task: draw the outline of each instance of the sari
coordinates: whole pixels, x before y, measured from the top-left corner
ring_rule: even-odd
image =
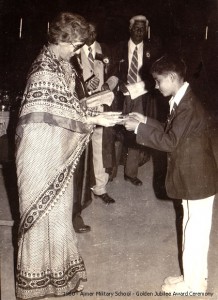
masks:
[[[86,124],[86,115],[96,115],[95,111],[81,107],[75,91],[75,73],[73,67],[67,62],[59,61],[49,48],[45,46],[34,62],[28,75],[26,88],[24,92],[17,129],[16,141],[17,145],[16,154],[16,161],[19,195],[19,202],[21,219],[19,228],[18,255],[16,275],[16,297],[23,299],[35,299],[47,296],[63,296],[75,291],[79,285],[80,281],[87,281],[86,272],[83,260],[77,248],[77,241],[72,222],[73,196],[74,192],[73,181],[74,172],[81,155],[88,144],[93,130],[93,125]]]

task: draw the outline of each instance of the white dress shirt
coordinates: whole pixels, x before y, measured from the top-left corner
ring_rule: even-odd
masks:
[[[88,57],[89,53],[90,53],[89,49],[91,46],[93,58],[95,59],[96,49],[95,43],[96,44],[95,40],[93,44],[89,46],[85,44],[84,43],[83,49],[87,57]]]
[[[175,96],[171,98],[169,102],[170,108],[170,113],[171,113],[174,103],[178,104],[176,105],[178,106],[186,91],[189,85],[189,83],[188,82],[184,82],[184,83],[177,92]]]

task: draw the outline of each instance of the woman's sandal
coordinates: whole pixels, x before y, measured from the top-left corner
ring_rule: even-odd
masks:
[[[84,288],[85,287],[81,284],[77,287],[76,292],[81,292]]]

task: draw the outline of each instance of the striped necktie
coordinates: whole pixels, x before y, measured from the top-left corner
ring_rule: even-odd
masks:
[[[138,66],[138,50],[136,45],[134,52],[133,53],[132,59],[129,70],[127,78],[128,83],[133,83],[137,82]]]
[[[88,58],[92,69],[94,70],[94,58],[92,53],[92,49],[90,46],[88,49],[89,51]]]

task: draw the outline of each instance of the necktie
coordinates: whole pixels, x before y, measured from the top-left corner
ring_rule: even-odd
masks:
[[[132,59],[129,70],[127,78],[128,83],[133,83],[137,82],[138,66],[138,52],[137,52],[138,50],[136,45],[134,52],[133,53]]]
[[[75,70],[75,91],[77,95],[79,100],[84,98],[88,96],[88,91],[87,91],[85,83],[83,77],[83,71],[81,66],[80,59],[78,55],[76,55],[72,57],[70,61],[72,65],[74,70]]]
[[[89,51],[88,58],[92,69],[94,70],[94,58],[92,53],[92,49],[90,46],[88,49]]]
[[[171,124],[176,114],[175,111],[177,107],[177,105],[174,101],[173,107],[169,115],[168,116],[167,121],[165,125],[165,132],[169,130],[171,128]]]
[[[174,115],[175,113],[175,109],[177,108],[177,104],[174,102],[172,109],[170,113],[170,115]]]

